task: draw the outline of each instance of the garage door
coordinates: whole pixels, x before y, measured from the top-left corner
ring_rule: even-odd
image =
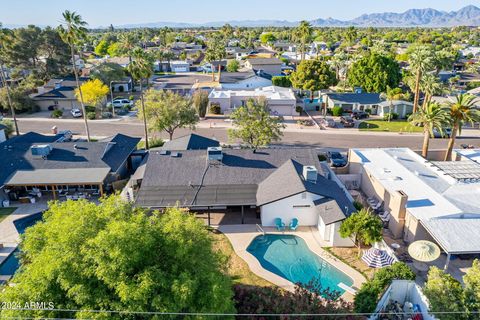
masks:
[[[188,71],[186,67],[175,67],[174,70],[174,72],[186,72]]]
[[[294,110],[292,106],[290,105],[269,105],[269,107],[271,111],[271,113],[275,115],[286,116],[290,116],[292,115]]]

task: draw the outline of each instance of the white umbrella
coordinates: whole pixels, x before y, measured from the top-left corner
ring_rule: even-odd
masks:
[[[416,241],[409,245],[408,250],[409,255],[414,259],[418,261],[425,262],[430,262],[436,260],[440,255],[440,248],[435,243],[428,241],[424,240]]]
[[[393,264],[395,260],[385,251],[374,248],[372,248],[366,251],[365,251],[362,257],[362,260],[367,263],[369,267],[377,268],[381,268]]]

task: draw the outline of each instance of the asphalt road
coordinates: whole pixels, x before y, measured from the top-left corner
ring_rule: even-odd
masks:
[[[309,130],[302,132],[285,132],[281,142],[278,143],[282,145],[306,146],[324,148],[346,149],[354,147],[360,148],[365,147],[408,147],[413,149],[417,149],[421,148],[423,136],[419,135],[410,135],[374,133],[356,133],[358,132],[347,133],[343,132],[339,133]],[[82,120],[74,121],[65,121],[42,119],[38,120],[34,119],[19,119],[19,128],[22,133],[33,131],[41,133],[50,133],[53,125],[57,126],[59,130],[71,130],[74,134],[81,135],[85,135],[84,125]],[[110,136],[117,133],[122,133],[127,135],[143,137],[143,127],[141,123],[135,121],[131,122],[118,121],[114,122],[106,121],[90,121],[89,125],[91,136]],[[215,138],[222,142],[228,142],[226,128],[198,128],[194,131],[198,134]],[[460,147],[460,144],[470,144],[480,148],[480,133],[474,136],[470,137],[461,137],[457,138],[457,146]],[[445,148],[447,143],[446,139],[432,139],[430,143],[430,148]],[[192,131],[185,129],[178,129],[175,133],[175,137],[181,136],[187,134]],[[164,138],[168,138],[167,133],[157,133],[156,135]]]

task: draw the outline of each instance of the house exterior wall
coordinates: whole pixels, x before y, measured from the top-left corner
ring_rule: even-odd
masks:
[[[287,198],[276,201],[272,203],[261,206],[261,220],[262,226],[275,226],[275,218],[281,218],[284,223],[288,225],[293,218],[298,218],[300,226],[318,226],[318,214],[312,202],[324,197],[308,192],[304,192]]]
[[[349,238],[341,238],[339,230],[342,222],[340,221],[335,223],[331,224],[333,232],[331,234],[331,242],[332,246],[337,247],[352,247],[354,246],[354,242]]]
[[[251,98],[251,96],[231,96],[230,98],[226,97],[218,98],[210,98],[209,100],[211,104],[216,104],[220,105],[222,113],[227,113],[231,111],[235,108],[244,105],[247,100]],[[273,114],[277,114],[283,116],[296,114],[295,107],[295,100],[271,100],[267,99],[267,102]]]
[[[34,98],[34,103],[43,111],[47,111],[49,106],[54,106],[54,105],[59,109],[65,111],[69,111],[76,108],[80,108],[81,107],[80,103],[76,100],[70,99],[57,99],[39,100],[35,100]]]
[[[408,104],[397,104],[392,107],[392,112],[396,113],[398,114],[400,118],[405,118],[407,114],[412,113],[413,111],[413,106]],[[384,116],[384,114],[389,113],[390,109],[390,106],[379,106],[378,111],[378,115],[380,116]]]
[[[271,86],[273,81],[257,76],[247,79],[243,80],[236,83],[225,83],[221,84],[221,88],[224,89],[228,90],[245,89],[254,89],[269,86]]]

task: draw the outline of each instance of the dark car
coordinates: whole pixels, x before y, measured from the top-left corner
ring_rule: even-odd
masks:
[[[339,152],[333,151],[331,151],[327,153],[327,155],[329,164],[333,167],[342,167],[347,165],[347,161],[343,155]]]
[[[440,131],[437,129],[435,128],[432,130],[433,132],[432,138],[450,138],[451,136],[452,131],[451,128],[442,128],[442,130]]]
[[[350,116],[342,116],[341,118],[340,116],[340,121],[343,125],[345,127],[354,127],[355,123],[353,118]]]
[[[363,111],[356,111],[352,113],[352,117],[355,119],[359,120],[360,119],[364,119],[369,118],[369,114]]]

